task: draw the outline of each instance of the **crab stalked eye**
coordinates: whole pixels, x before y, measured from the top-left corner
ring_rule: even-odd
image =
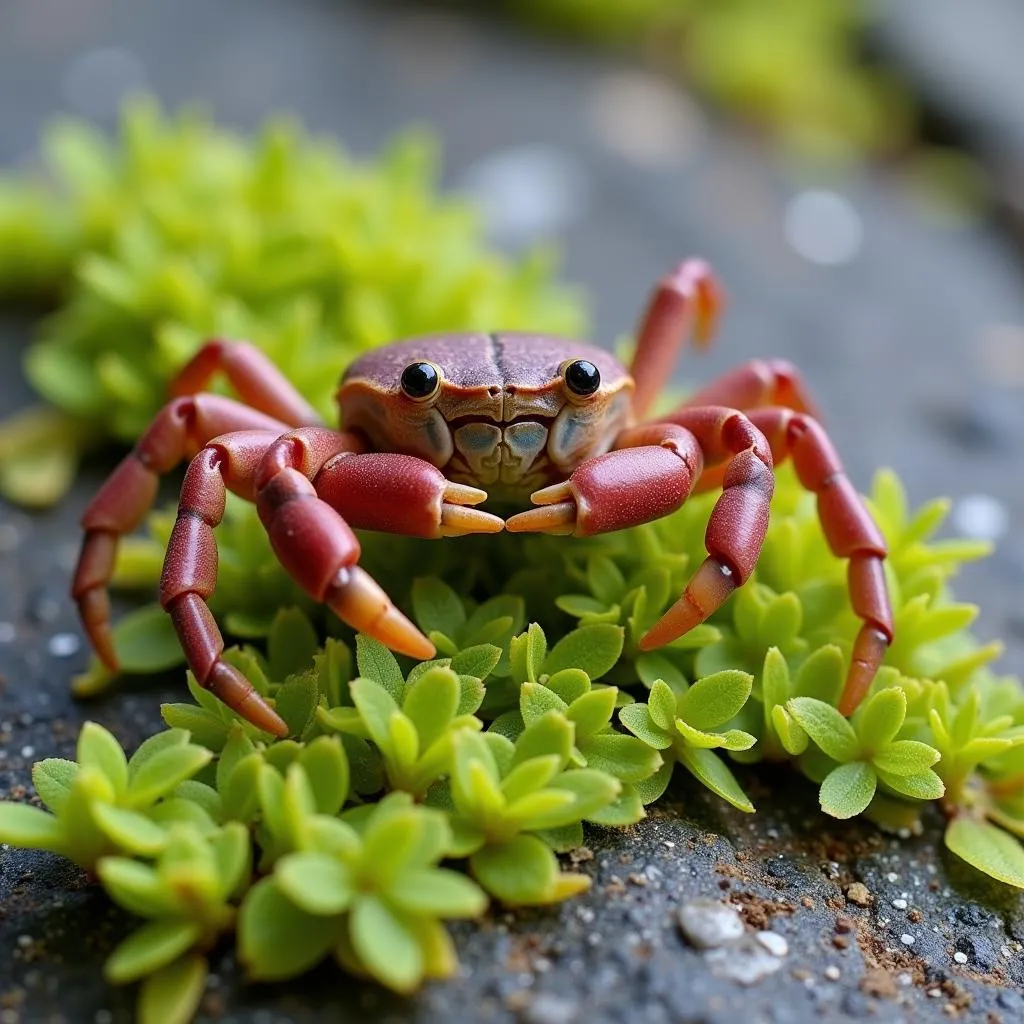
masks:
[[[433,364],[423,361],[419,361],[409,364],[404,370],[401,377],[401,388],[407,396],[420,402],[433,396],[439,388],[441,379],[439,371]]]
[[[583,359],[577,359],[566,364],[563,373],[566,384],[570,391],[576,395],[584,397],[594,394],[600,386],[601,381],[599,369],[591,362]]]

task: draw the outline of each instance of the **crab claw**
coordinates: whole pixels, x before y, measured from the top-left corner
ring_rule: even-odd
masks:
[[[457,537],[472,533],[500,533],[505,527],[505,523],[501,518],[472,507],[485,501],[488,497],[487,492],[470,486],[446,482],[442,496],[440,523],[440,536],[445,537]]]
[[[505,528],[510,532],[541,532],[556,535],[572,535],[577,529],[578,508],[576,499],[569,481],[564,481],[536,491],[531,496],[531,501],[539,507],[515,515],[506,521]]]
[[[325,603],[345,622],[357,631],[373,637],[392,650],[420,660],[428,660],[435,656],[436,648],[405,615],[394,606],[385,591],[359,566],[340,568],[333,581]]]

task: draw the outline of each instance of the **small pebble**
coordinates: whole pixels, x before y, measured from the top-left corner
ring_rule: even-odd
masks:
[[[908,933],[903,933],[900,937],[902,943],[909,946],[914,944],[915,938],[912,934]]]
[[[785,957],[789,952],[788,944],[785,938],[777,933],[770,931],[761,931],[756,934],[757,941],[772,954],[778,957]]]
[[[833,981],[839,980],[841,973],[838,967],[834,965],[830,965],[824,970],[824,975],[828,980]]]
[[[678,912],[678,923],[684,935],[690,943],[699,948],[714,948],[733,943],[744,935],[744,926],[739,913],[731,906],[713,900],[700,899],[689,902],[681,906]]]
[[[968,958],[967,954],[961,951],[956,951],[953,955],[953,959],[960,964],[964,964],[968,962]]]
[[[21,756],[26,759],[31,758],[35,752],[34,747],[30,745],[25,745],[21,750]]]
[[[793,197],[786,207],[784,216],[783,233],[790,246],[806,260],[815,264],[832,266],[850,262],[861,250],[864,235],[863,222],[857,210],[845,197],[827,190],[807,190]]]
[[[886,876],[887,882],[894,883],[898,881],[899,877],[897,873],[893,872],[889,872]]]
[[[963,536],[973,539],[995,541],[999,539],[1006,533],[1009,526],[1009,513],[1005,505],[996,498],[985,494],[973,494],[962,497],[954,506],[951,519],[954,528]]]
[[[850,902],[862,907],[866,907],[870,905],[871,901],[871,896],[869,891],[863,883],[855,882],[850,885],[846,891],[847,898]]]
[[[0,622],[0,643],[5,644],[13,642],[16,636],[16,630],[14,624],[9,622]]]
[[[48,640],[48,651],[54,657],[63,658],[72,656],[78,652],[81,646],[81,642],[77,634],[65,632],[55,634]]]
[[[903,910],[907,909],[908,904],[906,899],[899,898],[892,901],[892,906],[897,909]]]
[[[578,1018],[580,1008],[578,1003],[550,993],[540,993],[531,1002],[522,1015],[522,1020],[531,1024],[570,1024]]]
[[[736,982],[742,985],[752,985],[783,967],[784,958],[769,951],[759,937],[745,936],[740,940],[723,948],[710,950],[707,955],[707,961],[714,974]]]

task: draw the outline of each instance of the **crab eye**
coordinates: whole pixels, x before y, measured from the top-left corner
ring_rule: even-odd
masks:
[[[405,394],[412,399],[419,401],[432,397],[440,385],[440,374],[438,370],[433,364],[423,361],[419,361],[409,364],[403,371],[401,378],[401,387]]]
[[[601,381],[599,369],[588,360],[578,359],[567,364],[564,369],[563,374],[566,384],[570,391],[579,396],[588,396],[594,394],[600,386]]]

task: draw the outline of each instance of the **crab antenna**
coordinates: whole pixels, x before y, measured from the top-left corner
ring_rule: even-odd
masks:
[[[702,348],[709,343],[715,331],[724,302],[724,292],[710,267],[701,259],[691,259],[682,263],[659,282],[650,299],[637,332],[637,344],[631,372],[635,384],[634,411],[638,421],[646,416],[671,373],[680,349],[692,326],[697,344]]]

